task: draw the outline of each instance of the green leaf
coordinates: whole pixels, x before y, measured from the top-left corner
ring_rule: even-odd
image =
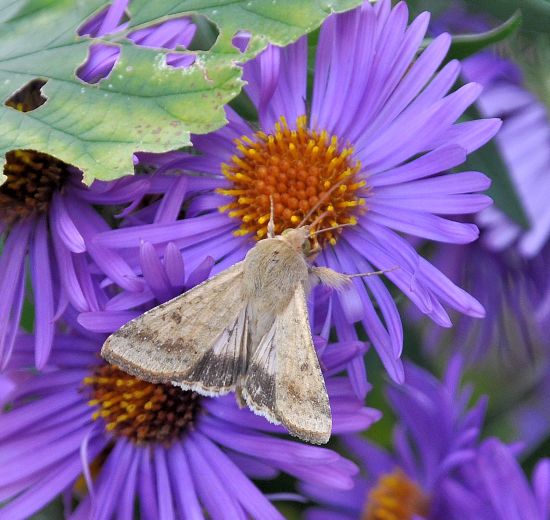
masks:
[[[550,25],[550,0],[494,0],[481,2],[478,0],[465,0],[470,9],[480,12],[485,12],[501,20],[509,18],[517,9],[521,10],[523,18],[522,31],[529,31],[547,33]]]
[[[359,4],[361,0],[305,0],[297,4],[291,0],[207,1],[134,0],[129,7],[130,23],[127,32],[93,40],[78,37],[76,31],[83,21],[98,11],[106,4],[105,0],[0,0],[0,79],[0,91],[4,102],[31,81],[38,78],[48,82],[41,90],[47,101],[35,110],[23,113],[5,105],[0,107],[0,154],[15,149],[33,149],[48,153],[83,170],[85,181],[89,183],[95,178],[112,179],[133,172],[132,153],[136,151],[160,152],[188,145],[190,133],[205,133],[220,127],[225,123],[224,106],[238,94],[242,86],[242,70],[238,64],[254,57],[270,43],[285,45],[318,26],[331,12],[347,10]],[[187,69],[175,69],[166,65],[166,51],[135,46],[124,37],[129,30],[159,23],[167,19],[194,14],[204,15],[217,25],[220,35],[210,51],[176,51],[181,54],[196,54],[195,64]],[[121,47],[121,55],[109,77],[93,85],[82,82],[74,73],[86,58],[90,44],[100,42]],[[231,43],[233,37],[240,29],[251,33],[251,41],[245,53],[241,53]]]
[[[452,37],[452,41],[450,49],[445,60],[457,59],[462,60],[478,52],[491,45],[501,42],[515,33],[521,25],[522,21],[521,12],[518,10],[506,21],[497,27],[483,33],[458,35]]]

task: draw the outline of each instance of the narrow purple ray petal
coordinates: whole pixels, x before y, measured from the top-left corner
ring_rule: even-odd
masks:
[[[37,221],[34,233],[30,257],[32,283],[35,296],[35,361],[37,369],[42,369],[47,361],[51,349],[54,332],[54,301],[52,281],[52,274],[50,266],[50,249],[48,243],[48,231],[45,217]]]
[[[197,432],[195,433],[195,441],[209,461],[211,465],[217,467],[220,472],[225,475],[227,487],[238,499],[246,511],[253,517],[269,519],[282,519],[282,516],[242,472],[233,464],[229,458],[206,437]]]
[[[175,443],[170,449],[169,455],[167,458],[169,469],[169,474],[179,514],[183,518],[191,518],[201,520],[205,517],[197,497],[190,467],[180,443]]]
[[[24,259],[34,222],[28,220],[14,225],[14,226],[5,242],[0,260],[0,293],[2,297],[0,300],[0,353],[1,365],[4,366],[7,361],[13,345],[13,334],[10,344],[6,342],[8,333],[8,325],[9,319],[19,323],[21,310],[17,302],[21,297],[15,292],[22,289],[21,279],[24,275]],[[10,316],[14,308],[15,302],[15,311],[19,307],[18,315]]]
[[[79,314],[78,321],[82,326],[89,330],[94,332],[109,333],[116,331],[126,323],[140,315],[140,313],[136,311],[98,311],[96,312],[83,312]]]
[[[84,240],[68,213],[65,207],[62,196],[57,193],[54,196],[51,206],[51,215],[49,221],[56,233],[61,239],[67,248],[72,252],[77,253],[81,253],[85,251],[85,245]]]
[[[184,450],[189,462],[199,496],[209,515],[214,520],[222,520],[226,518],[232,518],[245,520],[246,516],[239,504],[235,502],[234,498],[229,492],[224,482],[220,478],[216,470],[218,465],[213,466],[206,460],[199,445],[197,444],[196,435],[192,433],[188,436],[187,442],[184,445]]]
[[[168,473],[167,460],[165,454],[165,448],[162,446],[155,446],[154,451],[154,464],[156,476],[156,485],[157,501],[159,505],[159,518],[170,520],[175,520],[176,516],[175,509],[175,505],[173,499],[173,492]]]

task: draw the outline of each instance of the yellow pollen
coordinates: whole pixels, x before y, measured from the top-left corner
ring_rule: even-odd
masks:
[[[273,132],[269,134],[259,131],[252,138],[245,136],[235,141],[237,154],[233,155],[229,163],[222,165],[222,172],[231,183],[228,189],[219,189],[218,193],[233,198],[231,202],[219,208],[221,212],[228,212],[230,217],[240,219],[241,227],[233,234],[240,236],[251,234],[258,239],[265,237],[270,214],[270,196],[274,200],[275,232],[279,234],[286,229],[296,227],[312,209],[316,208],[305,224],[315,221],[318,229],[344,224],[355,224],[360,213],[366,210],[364,198],[368,195],[368,188],[364,180],[359,177],[361,166],[359,161],[353,159],[353,148],[342,147],[336,136],[331,136],[324,130],[318,131],[308,128],[306,116],[299,116],[294,129],[290,129],[284,117],[275,124]],[[319,234],[319,242],[335,244],[341,229]]]
[[[429,512],[429,500],[417,484],[411,480],[402,470],[398,469],[391,473],[381,476],[376,485],[369,493],[366,505],[360,520],[412,520],[415,515],[422,516],[427,516]]]
[[[102,419],[105,423],[105,430],[116,436],[128,438],[136,444],[157,443],[168,445],[183,434],[192,426],[200,407],[200,398],[196,393],[182,390],[177,386],[147,383],[125,373],[116,367],[109,365],[103,365],[96,368],[92,375],[84,378],[83,383],[90,393],[89,406],[96,408],[92,415],[93,420]]]

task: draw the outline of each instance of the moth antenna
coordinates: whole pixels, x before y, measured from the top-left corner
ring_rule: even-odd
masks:
[[[268,238],[273,238],[275,235],[274,213],[274,202],[273,197],[274,196],[270,195],[270,219],[267,226],[267,234]]]
[[[343,223],[345,224],[341,224],[327,228],[326,228],[319,230],[318,230],[311,234],[311,236],[314,236],[319,234],[325,232],[333,230],[338,229],[345,227],[353,226],[355,224],[349,223]]]
[[[330,213],[327,210],[320,215],[309,225],[310,229],[312,229],[325,217]],[[314,235],[318,233],[316,233],[311,234]]]
[[[385,273],[394,271],[400,268],[398,266],[394,266],[394,267],[377,271],[364,273],[352,274],[347,275],[348,278],[365,277],[377,275],[381,275]]]
[[[303,218],[297,227],[298,228],[302,227],[316,210],[318,209],[335,190],[335,189],[339,188],[342,183],[347,179],[345,177],[339,181],[335,184],[326,192],[322,195],[318,201],[308,212]]]

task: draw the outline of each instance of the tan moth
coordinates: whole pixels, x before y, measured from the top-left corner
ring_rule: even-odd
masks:
[[[326,230],[311,233],[311,226],[299,226],[274,236],[273,208],[266,238],[260,241],[247,254],[245,259],[179,296],[154,308],[126,324],[106,340],[101,353],[106,360],[138,378],[155,383],[170,383],[206,396],[218,396],[234,391],[238,402],[275,424],[282,424],[290,434],[312,443],[323,444],[330,439],[332,422],[328,396],[311,335],[305,295],[318,283],[340,289],[354,276],[365,276],[381,272],[358,275],[342,274],[328,268],[309,265],[310,237]]]

